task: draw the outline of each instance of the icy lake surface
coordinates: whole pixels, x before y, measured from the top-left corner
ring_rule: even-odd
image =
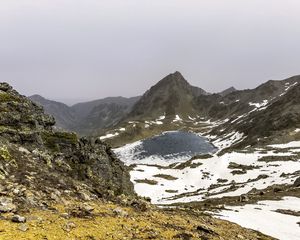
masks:
[[[193,133],[181,131],[171,131],[169,132],[165,132],[160,135],[137,142],[133,144],[129,144],[119,149],[115,149],[115,153],[124,161],[129,164],[136,163],[140,163],[146,160],[146,161],[153,160],[155,163],[165,161],[168,165],[174,161],[184,161],[188,160],[192,157],[199,154],[205,154],[213,152],[217,149],[204,138],[200,136]]]

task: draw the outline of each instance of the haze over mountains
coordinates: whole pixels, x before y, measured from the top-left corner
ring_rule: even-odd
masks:
[[[65,104],[59,102],[53,101],[46,99],[39,95],[34,95],[29,97],[33,101],[40,105],[42,105],[47,113],[54,116],[56,120],[56,126],[63,129],[77,132],[78,133],[84,135],[92,134],[93,131],[113,126],[120,121],[125,114],[129,112],[134,103],[140,98],[138,97],[127,98],[121,97],[110,97],[98,100],[76,104],[70,107]]]
[[[248,132],[252,132],[251,128],[240,126],[243,119],[250,124],[254,117],[264,119],[264,110],[271,105],[275,112],[278,114],[275,102],[279,100],[283,102],[288,99],[289,105],[295,104],[295,100],[290,99],[291,90],[298,84],[300,80],[299,76],[292,77],[285,80],[277,81],[271,80],[261,85],[254,89],[238,90],[232,87],[227,89],[220,93],[211,94],[198,87],[191,86],[179,72],[176,72],[168,75],[153,86],[140,97],[125,98],[123,97],[110,97],[94,101],[76,104],[70,107],[62,103],[48,100],[40,96],[36,95],[29,97],[34,101],[44,107],[46,112],[54,116],[57,122],[56,126],[64,129],[74,131],[82,135],[96,135],[102,133],[107,130],[130,121],[145,121],[157,119],[164,115],[162,123],[170,125],[177,115],[181,120],[188,120],[196,118],[201,118],[215,120],[222,120],[229,119],[227,129],[238,128]],[[270,134],[271,131],[275,131],[279,126],[283,126],[284,121],[287,127],[289,121],[295,122],[295,112],[292,116],[288,115],[288,118],[280,118],[273,124],[269,124],[263,132]]]

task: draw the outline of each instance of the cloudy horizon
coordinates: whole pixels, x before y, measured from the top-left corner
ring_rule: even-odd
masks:
[[[8,82],[24,95],[40,94],[45,97],[70,103],[114,96],[123,96],[127,97],[140,95],[159,80],[170,73],[180,71],[189,82],[210,92],[218,92],[232,86],[238,89],[253,88],[270,79],[279,80],[300,74],[299,64],[300,60],[299,48],[300,32],[298,24],[300,20],[300,2],[295,0],[189,0],[185,1],[181,0],[83,0],[5,0],[0,2],[0,81]]]

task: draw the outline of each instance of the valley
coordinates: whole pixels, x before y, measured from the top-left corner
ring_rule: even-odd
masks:
[[[137,195],[166,211],[173,209],[181,209],[198,211],[202,214],[230,221],[263,233],[277,239],[284,239],[284,235],[292,240],[300,238],[299,220],[298,218],[300,198],[299,178],[300,166],[300,94],[299,75],[285,80],[269,81],[254,89],[240,90],[230,88],[220,93],[209,93],[202,89],[190,85],[178,71],[165,77],[140,97],[114,102],[116,98],[109,98],[67,107],[63,105],[35,97],[31,97],[38,105],[42,105],[48,113],[59,119],[64,119],[72,127],[68,127],[59,120],[53,131],[63,128],[74,131],[101,144],[112,146],[111,150],[130,173],[130,180]],[[261,218],[265,214],[289,223],[274,231],[270,230],[280,222],[264,224],[260,221],[252,220]],[[76,120],[75,111],[78,106],[82,106],[81,113],[81,124]],[[251,220],[251,225],[246,219],[248,215]],[[72,117],[60,116],[64,113]],[[294,204],[289,207],[289,201]],[[79,126],[84,125],[84,130]]]

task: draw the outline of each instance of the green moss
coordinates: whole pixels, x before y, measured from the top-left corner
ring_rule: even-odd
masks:
[[[5,160],[6,161],[11,161],[12,159],[12,157],[7,147],[6,146],[2,146],[1,148],[0,146],[0,154],[1,158]]]
[[[75,133],[61,132],[57,132],[53,133],[49,132],[43,132],[42,134],[42,138],[44,142],[45,146],[54,151],[59,151],[60,149],[60,147],[62,147],[66,145],[74,145],[77,143],[78,139],[76,134]]]
[[[0,92],[0,102],[7,102],[14,101],[18,101],[20,100],[16,97],[10,94],[4,92]]]

